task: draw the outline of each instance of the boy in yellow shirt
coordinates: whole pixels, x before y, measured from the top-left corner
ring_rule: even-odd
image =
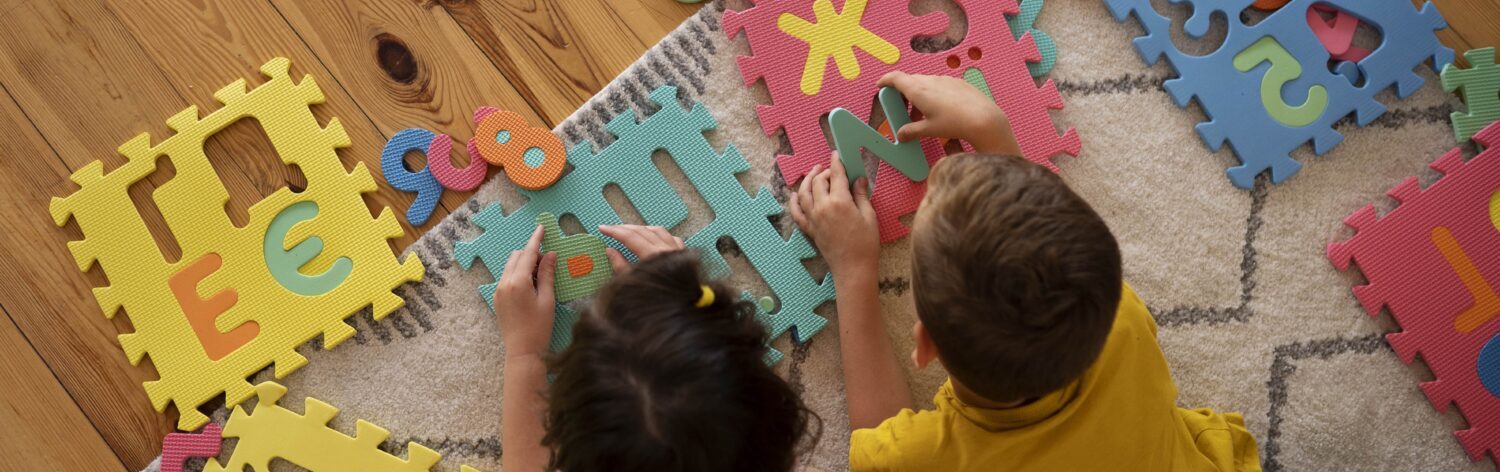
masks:
[[[815,240],[835,277],[851,439],[850,466],[853,471],[994,471],[998,470],[1117,471],[1260,471],[1256,445],[1239,414],[1177,408],[1176,389],[1156,337],[1156,324],[1139,297],[1122,280],[1119,247],[1103,220],[1056,175],[1017,156],[1021,154],[1003,112],[978,91],[960,79],[892,73],[880,82],[898,89],[927,117],[898,130],[900,141],[936,136],[966,140],[977,153],[951,156],[934,167],[911,233],[913,291],[919,320],[912,328],[916,346],[910,357],[919,369],[938,360],[951,376],[934,397],[935,410],[916,411],[880,316],[877,294],[878,232],[863,178],[851,186],[837,157],[810,172],[789,205],[795,221]]]

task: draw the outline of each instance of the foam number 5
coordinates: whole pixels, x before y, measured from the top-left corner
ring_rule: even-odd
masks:
[[[481,107],[475,111],[475,134],[469,144],[472,160],[482,159],[496,166],[502,167],[512,182],[525,189],[538,190],[549,187],[561,178],[566,162],[566,154],[560,139],[546,129],[528,127],[525,120],[518,114],[489,107]]]
[[[437,135],[425,129],[409,128],[400,131],[393,135],[382,150],[381,159],[382,174],[393,187],[399,190],[418,193],[406,213],[407,221],[413,225],[421,225],[427,221],[436,207],[443,192],[443,186],[434,175],[431,163],[435,160],[446,162],[447,151],[449,147],[447,135]],[[403,162],[405,153],[413,150],[421,152],[428,158],[429,164],[417,172],[407,170]],[[440,143],[439,147],[445,152],[439,154],[435,152],[433,143]],[[472,161],[468,168],[476,167]]]
[[[1300,127],[1309,125],[1317,121],[1327,108],[1329,99],[1326,88],[1320,85],[1311,86],[1307,93],[1307,99],[1303,104],[1294,106],[1287,104],[1280,91],[1285,84],[1300,77],[1302,73],[1301,64],[1284,47],[1271,37],[1266,36],[1234,56],[1233,65],[1241,72],[1249,72],[1263,62],[1269,62],[1270,65],[1261,82],[1260,92],[1262,104],[1267,113],[1278,123],[1291,127]]]
[[[351,274],[353,263],[348,257],[338,257],[328,269],[318,275],[306,275],[299,270],[323,251],[322,238],[311,236],[289,248],[285,248],[286,238],[292,227],[298,223],[314,218],[318,212],[317,202],[303,201],[291,205],[275,216],[269,226],[264,241],[264,257],[266,265],[274,279],[285,288],[302,296],[318,296],[329,292],[338,287]]]

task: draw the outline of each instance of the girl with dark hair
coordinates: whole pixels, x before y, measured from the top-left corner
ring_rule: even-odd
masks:
[[[556,306],[552,287],[557,255],[539,252],[542,232],[539,228],[524,249],[512,253],[496,289],[495,306],[506,349],[502,426],[503,466],[507,471],[763,471],[784,472],[794,470],[800,446],[814,444],[822,424],[786,382],[765,365],[767,332],[755,317],[754,306],[738,297],[739,291],[703,276],[696,254],[662,228],[628,225],[599,227],[602,234],[618,239],[642,261],[632,267],[618,251],[608,250],[615,276],[573,327],[573,344],[554,357],[546,354]],[[555,376],[550,388],[545,380],[549,371]]]

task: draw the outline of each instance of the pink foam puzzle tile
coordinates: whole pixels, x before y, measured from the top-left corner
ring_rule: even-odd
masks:
[[[160,472],[182,472],[185,461],[189,458],[196,457],[213,457],[218,455],[222,444],[221,428],[218,424],[208,423],[200,433],[169,433],[164,437],[160,462]]]
[[[1386,337],[1399,358],[1410,364],[1419,354],[1437,379],[1420,385],[1434,407],[1443,412],[1453,403],[1469,423],[1469,428],[1454,433],[1471,458],[1477,460],[1487,452],[1493,457],[1500,448],[1500,390],[1486,385],[1500,386],[1500,364],[1494,347],[1500,337],[1500,268],[1500,148],[1500,125],[1491,125],[1473,138],[1489,148],[1465,163],[1457,147],[1430,165],[1444,176],[1424,190],[1413,176],[1387,192],[1400,206],[1379,218],[1373,206],[1366,206],[1344,219],[1345,224],[1355,229],[1353,238],[1327,245],[1327,257],[1341,271],[1354,264],[1370,283],[1352,288],[1363,308],[1373,316],[1388,308],[1402,330]]]
[[[738,58],[741,73],[747,87],[763,80],[771,96],[771,103],[756,108],[764,131],[769,135],[785,132],[793,153],[778,156],[778,167],[789,186],[800,180],[816,164],[827,161],[831,149],[819,121],[834,108],[842,108],[868,122],[879,78],[892,70],[918,74],[979,77],[991,90],[1005,90],[993,98],[1009,118],[1025,158],[1056,171],[1051,159],[1061,154],[1077,155],[1082,145],[1074,129],[1059,132],[1048,113],[1063,106],[1060,96],[1050,79],[1038,87],[1027,66],[1044,60],[1030,34],[1012,35],[1005,16],[1021,13],[1015,0],[958,0],[970,23],[963,41],[947,51],[928,53],[915,51],[910,44],[914,37],[940,35],[949,22],[946,14],[935,12],[913,17],[905,0],[847,0],[836,6],[831,0],[759,0],[751,9],[724,12],[724,31],[732,37],[744,32],[754,54]],[[882,242],[898,240],[910,231],[897,219],[914,211],[926,189],[921,183],[892,177],[877,185],[871,198],[881,222]],[[944,157],[941,144],[926,138],[921,145],[932,163]],[[818,87],[803,87],[808,68],[824,68]],[[898,50],[893,60],[888,48],[868,39],[871,34]],[[881,162],[875,176],[896,174],[892,168]],[[808,25],[826,30],[827,34],[812,34]],[[787,32],[785,25],[802,25]]]

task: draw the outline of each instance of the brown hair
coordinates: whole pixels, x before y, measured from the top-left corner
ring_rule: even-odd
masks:
[[[767,331],[756,317],[755,307],[724,284],[703,278],[696,251],[678,251],[646,259],[610,282],[574,326],[572,344],[549,363],[556,376],[550,387],[544,444],[553,449],[550,470],[577,471],[790,471],[804,439],[815,444],[822,423],[802,402],[798,393],[765,363]],[[705,284],[715,293],[712,305],[696,307]]]
[[[950,375],[970,390],[992,401],[1011,401],[1034,398],[1063,387],[1081,375],[1097,358],[1111,329],[1122,291],[1121,261],[1117,243],[1101,217],[1054,173],[1023,159],[1009,156],[964,154],[945,158],[932,171],[926,196],[915,220],[913,234],[913,290],[918,314]]]

